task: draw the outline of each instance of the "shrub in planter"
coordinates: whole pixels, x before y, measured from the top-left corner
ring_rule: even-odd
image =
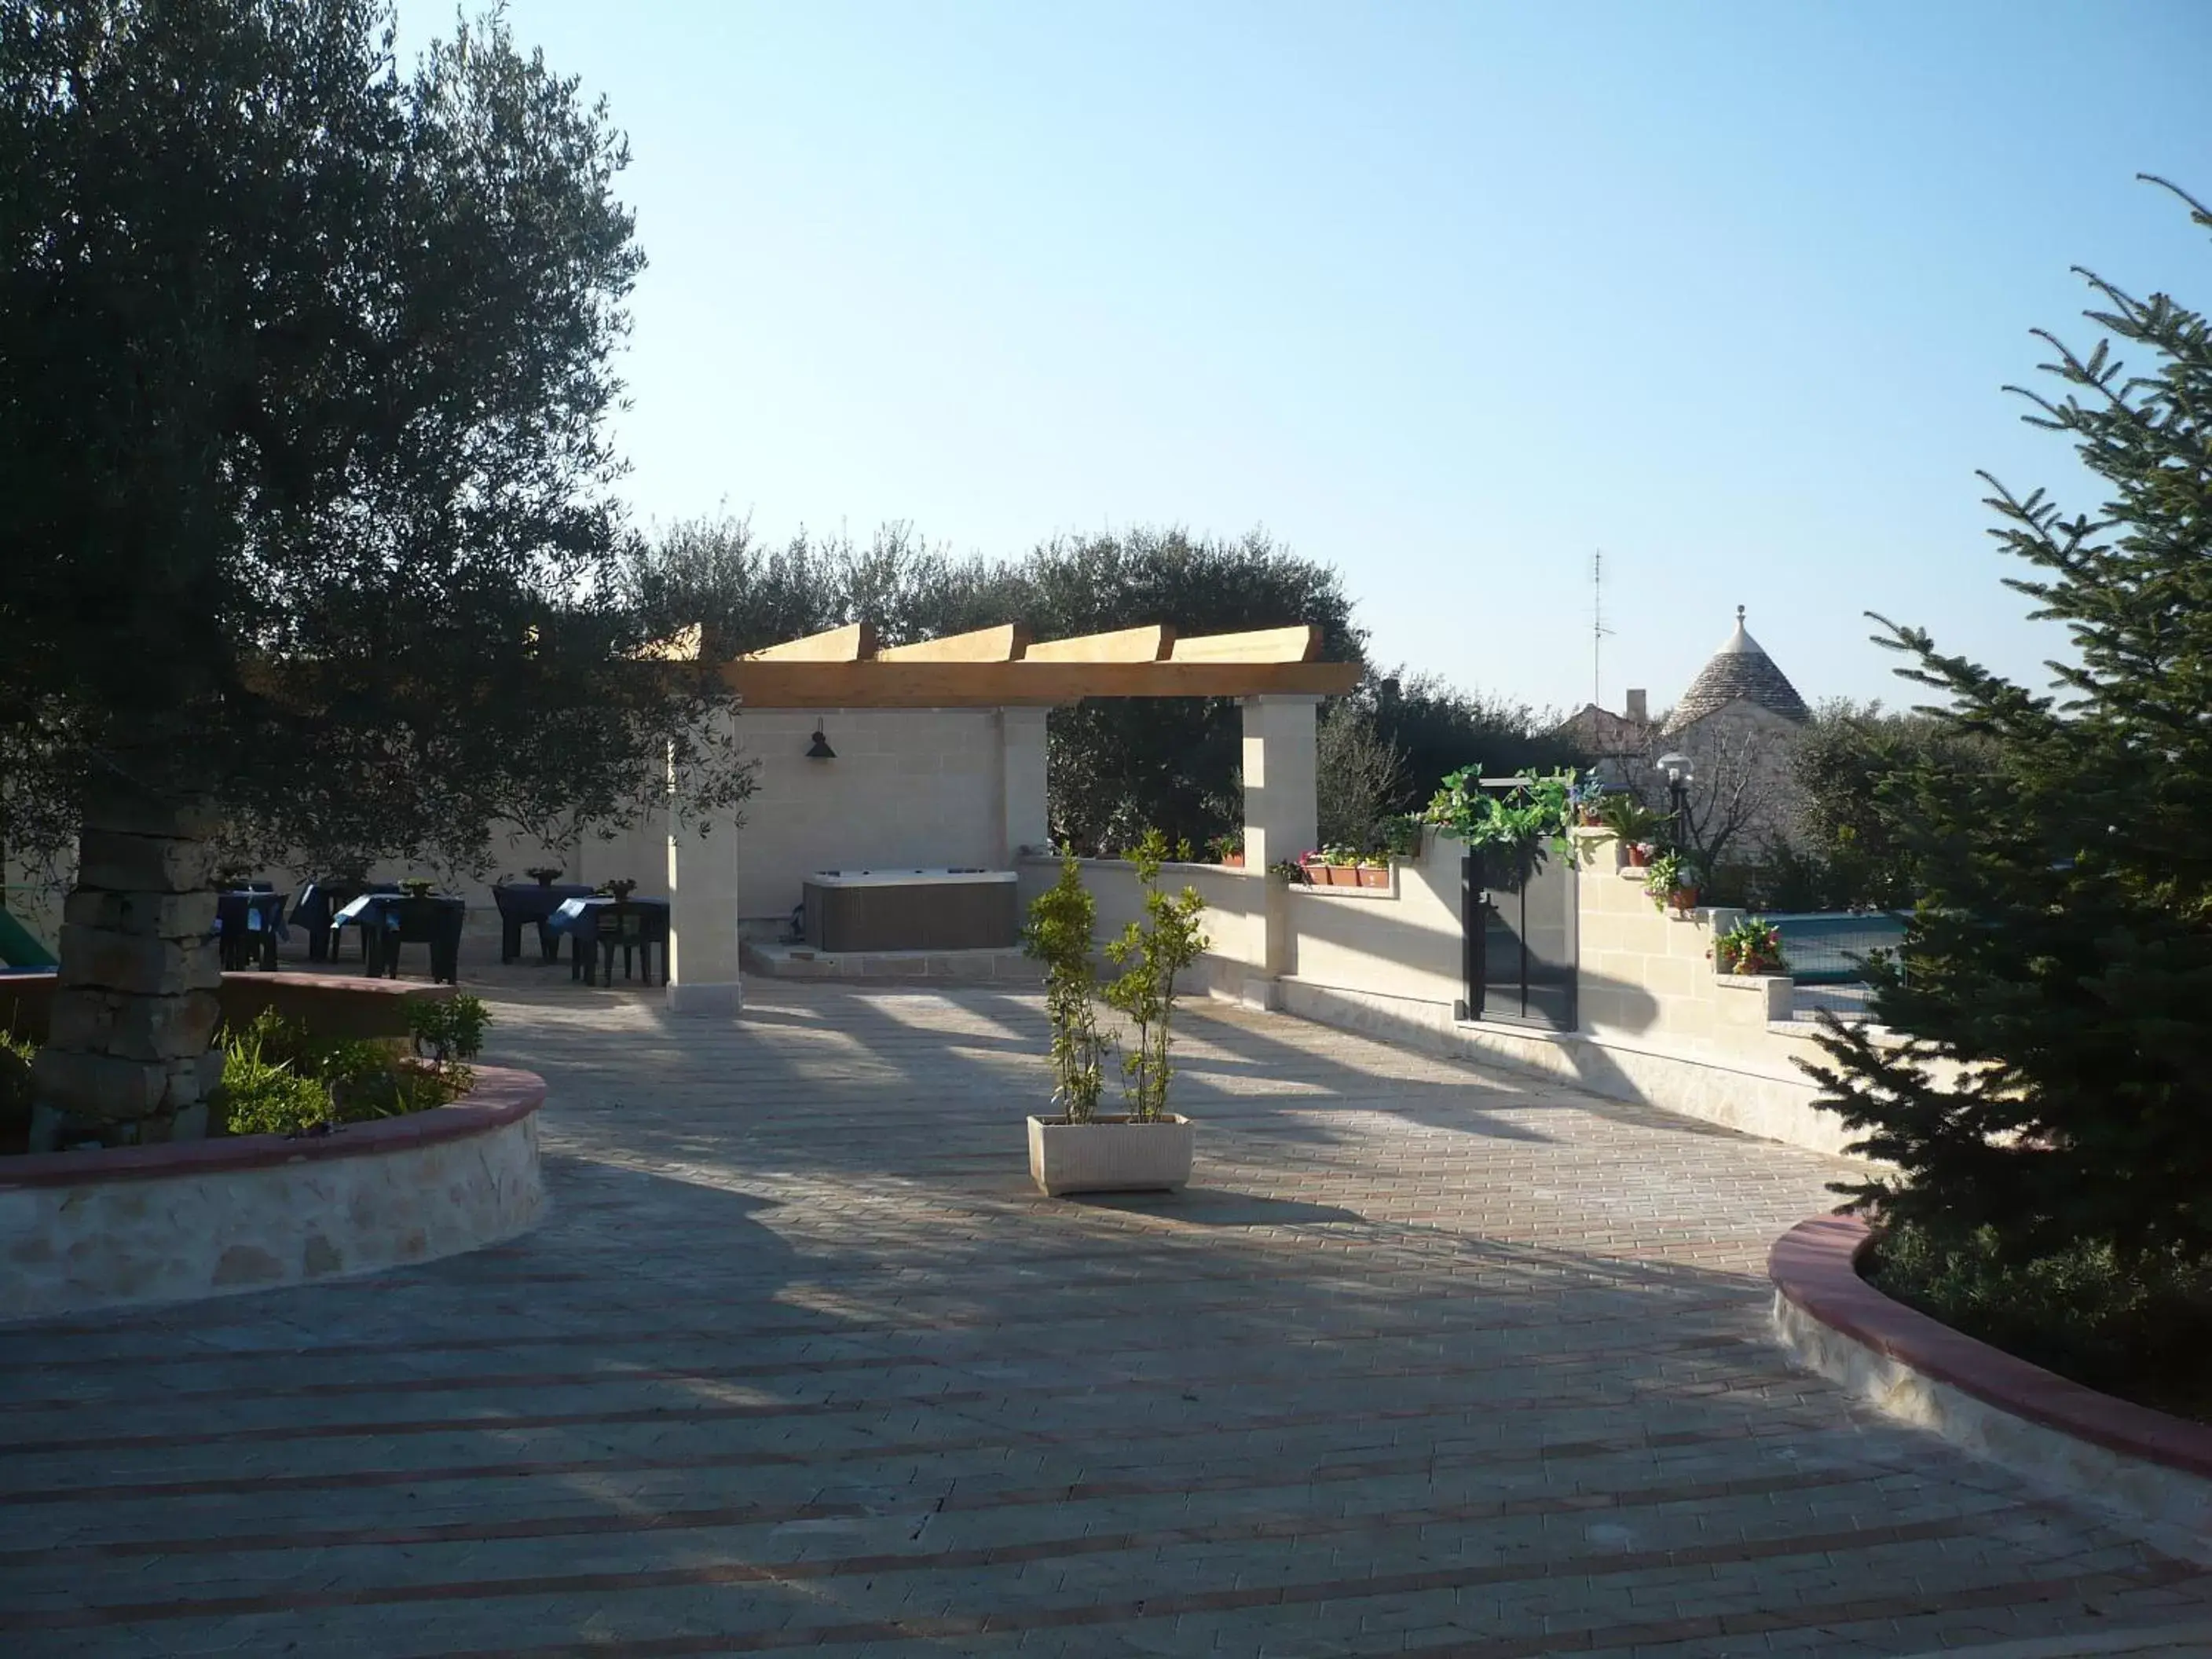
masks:
[[[1790,971],[1781,947],[1779,933],[1772,923],[1750,917],[1716,937],[1711,951],[1718,973],[1733,975],[1783,975]]]
[[[1214,863],[1231,867],[1241,867],[1243,862],[1243,835],[1240,830],[1218,835],[1209,839],[1206,845],[1208,857]]]
[[[1058,882],[1032,902],[1022,942],[1024,953],[1044,967],[1047,1012],[1051,1031],[1050,1054],[1054,1082],[1053,1101],[1066,1124],[1087,1123],[1095,1113],[1103,1087],[1105,1042],[1097,1030],[1094,1004],[1096,974],[1091,954],[1096,914],[1096,899],[1082,884],[1080,862],[1072,854],[1064,855]]]
[[[1191,887],[1172,896],[1160,891],[1158,879],[1169,848],[1164,837],[1152,830],[1130,854],[1145,895],[1144,916],[1106,945],[1106,953],[1121,972],[1103,989],[1105,1000],[1127,1019],[1133,1030],[1121,1063],[1127,1115],[1116,1118],[1066,1111],[1057,1121],[1030,1115],[1028,1124],[1032,1176],[1046,1193],[1177,1188],[1188,1181],[1194,1130],[1189,1120],[1168,1111],[1176,974],[1194,963],[1206,943],[1199,921],[1204,902]],[[1060,940],[1037,945],[1059,950],[1072,969],[1078,937],[1087,945],[1091,917],[1086,891],[1080,902],[1066,897],[1054,914],[1065,930]],[[1074,1038],[1089,1027],[1089,985],[1084,982],[1079,1016],[1074,1005],[1077,983],[1071,978],[1065,1023],[1055,1018],[1055,1065],[1058,1071],[1063,1028]],[[1096,1104],[1097,1039],[1093,1032],[1087,1051],[1072,1041],[1068,1056],[1091,1066],[1085,1085]],[[1061,887],[1079,889],[1076,866],[1064,866]]]
[[[1686,910],[1695,906],[1703,873],[1686,854],[1670,849],[1656,854],[1648,866],[1644,887],[1656,906],[1662,910],[1670,904],[1678,910]]]
[[[1150,1121],[1164,1117],[1169,1084],[1176,974],[1194,963],[1207,942],[1199,919],[1205,908],[1203,898],[1189,886],[1172,896],[1159,890],[1158,878],[1166,848],[1158,831],[1149,831],[1132,858],[1144,893],[1144,919],[1129,922],[1120,939],[1108,942],[1105,953],[1122,972],[1104,988],[1104,1000],[1134,1026],[1135,1048],[1122,1057],[1126,1094],[1135,1121]]]
[[[1650,855],[1650,848],[1668,826],[1668,817],[1647,806],[1631,793],[1618,792],[1605,796],[1597,807],[1596,818],[1600,826],[1611,832],[1622,847],[1630,867],[1645,867]]]

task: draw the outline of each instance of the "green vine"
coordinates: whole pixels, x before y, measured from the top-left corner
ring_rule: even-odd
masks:
[[[1440,833],[1474,848],[1496,848],[1522,852],[1547,842],[1571,864],[1577,855],[1570,833],[1583,796],[1574,773],[1567,769],[1537,776],[1502,793],[1486,793],[1480,786],[1481,767],[1471,764],[1447,775],[1422,817]]]

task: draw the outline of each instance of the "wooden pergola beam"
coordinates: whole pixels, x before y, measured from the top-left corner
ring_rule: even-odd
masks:
[[[738,661],[763,661],[830,663],[847,663],[870,659],[877,655],[877,634],[872,623],[862,622],[772,646],[739,658]]]
[[[1178,638],[1174,643],[1169,659],[1179,662],[1302,663],[1317,659],[1321,645],[1321,629],[1314,624],[1299,625],[1218,635]]]
[[[1024,659],[1032,662],[1067,663],[1133,663],[1155,661],[1167,658],[1175,641],[1174,630],[1166,625],[1155,624],[1031,644]]]
[[[753,657],[725,664],[721,672],[744,707],[753,708],[919,708],[1055,706],[1095,697],[1247,696],[1277,695],[1333,696],[1350,692],[1361,672],[1357,664],[1295,662],[1121,661],[1040,661],[1033,650],[1026,659],[994,662],[902,660],[805,660]]]
[[[874,657],[878,662],[1006,662],[1023,659],[1030,643],[1030,629],[1021,623],[1009,623],[900,646],[879,647]]]

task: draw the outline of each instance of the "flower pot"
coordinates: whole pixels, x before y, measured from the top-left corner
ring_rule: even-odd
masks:
[[[1244,866],[1244,855],[1240,852],[1223,855],[1219,861],[1222,867],[1241,869]]]
[[[1642,843],[1630,842],[1625,844],[1627,866],[1631,868],[1643,868],[1647,866],[1650,856],[1650,848]]]
[[[1358,886],[1370,889],[1387,889],[1389,884],[1389,872],[1388,869],[1361,866],[1356,872]]]
[[[1194,1126],[1188,1117],[1173,1115],[1157,1121],[1139,1122],[1125,1116],[1099,1116],[1082,1124],[1031,1115],[1027,1120],[1031,1175],[1039,1188],[1049,1196],[1081,1192],[1174,1189],[1187,1185],[1192,1167]]]
[[[1686,913],[1697,906],[1700,890],[1695,887],[1676,888],[1669,896],[1669,902],[1678,913]]]

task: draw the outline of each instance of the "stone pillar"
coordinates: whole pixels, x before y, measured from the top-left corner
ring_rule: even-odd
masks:
[[[1050,844],[1047,786],[1048,768],[1047,710],[1040,708],[1002,708],[999,712],[1000,751],[1001,861],[1006,867],[1013,868],[1024,847],[1045,848]]]
[[[90,1144],[119,1146],[201,1139],[207,1133],[208,1097],[221,1080],[222,1055],[209,1047],[220,1017],[221,968],[208,840],[216,824],[204,805],[108,790],[87,803],[76,885],[65,902],[48,1040],[33,1061],[30,1150],[40,1152]]]
[[[671,914],[666,1006],[673,1016],[733,1018],[742,1008],[739,930],[738,833],[726,817],[704,832],[681,822],[678,809],[680,784],[671,769],[667,850],[667,889]],[[719,722],[734,720],[731,714],[719,712],[708,717]]]
[[[1261,696],[1243,700],[1243,777],[1244,797],[1244,868],[1263,880],[1272,865],[1314,849],[1317,842],[1316,697],[1311,696]],[[1288,896],[1271,887],[1265,911],[1267,973],[1271,976],[1290,972],[1293,965]],[[1270,999],[1262,988],[1249,988],[1246,999],[1267,1006]]]

